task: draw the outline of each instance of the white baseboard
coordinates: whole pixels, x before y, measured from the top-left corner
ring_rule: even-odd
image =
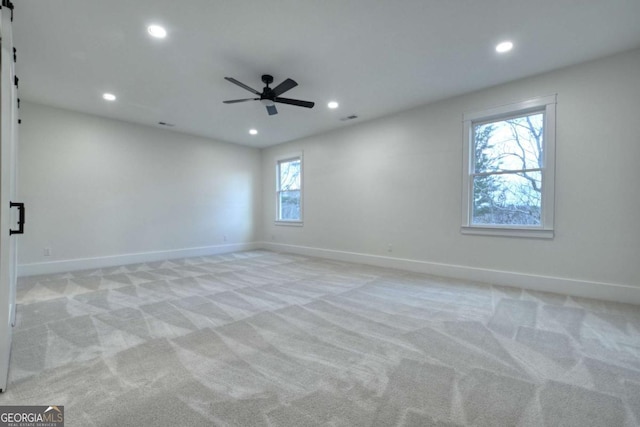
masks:
[[[100,268],[139,263],[181,258],[213,255],[238,251],[258,249],[263,247],[262,243],[252,242],[246,243],[230,244],[172,250],[158,251],[88,258],[65,260],[37,263],[24,264],[18,265],[18,277],[29,276]]]
[[[478,282],[509,286],[531,290],[550,292],[582,297],[640,305],[640,288],[622,284],[607,283],[529,274],[407,259],[303,246],[264,242],[243,243],[129,254],[26,264],[18,265],[18,273],[20,277],[99,268],[138,263],[180,258],[212,255],[246,250],[265,249],[282,252],[286,252],[335,260],[378,266]]]
[[[558,293],[567,295],[640,305],[640,287],[636,287],[622,284],[606,283],[521,273],[423,261],[397,258],[366,254],[269,242],[262,242],[262,248],[275,251],[286,252],[335,260],[392,268],[428,274],[472,281],[508,286],[531,290]]]

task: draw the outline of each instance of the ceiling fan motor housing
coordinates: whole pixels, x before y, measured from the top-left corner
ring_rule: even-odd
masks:
[[[266,85],[260,97],[261,100],[270,100],[272,106],[276,95],[274,94],[272,89],[268,87],[273,81],[273,76],[266,74],[261,76],[262,82]]]

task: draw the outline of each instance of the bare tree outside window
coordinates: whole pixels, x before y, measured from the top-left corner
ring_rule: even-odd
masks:
[[[541,225],[541,220],[543,155],[544,115],[543,111],[473,125],[473,147],[474,161],[472,177],[473,186],[472,223],[484,225]]]
[[[295,158],[279,161],[277,170],[278,174],[278,185],[277,198],[278,207],[277,220],[282,221],[301,221],[301,158]]]

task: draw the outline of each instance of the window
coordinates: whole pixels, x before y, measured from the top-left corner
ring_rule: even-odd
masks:
[[[277,160],[276,207],[277,205],[276,222],[297,225],[302,225],[302,154],[294,156],[290,156]]]
[[[549,238],[553,238],[555,134],[555,115],[556,95],[505,106],[486,111],[464,115],[464,164],[463,187],[463,233]]]

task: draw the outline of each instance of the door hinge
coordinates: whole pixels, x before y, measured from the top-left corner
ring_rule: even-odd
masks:
[[[17,50],[14,46],[13,49],[13,55],[14,63],[18,62],[17,61]]]
[[[14,83],[17,89],[18,87],[19,89],[19,79],[16,74],[15,76],[14,74]]]
[[[13,3],[9,0],[2,0],[2,6],[9,8],[11,11],[11,22],[13,22],[13,15],[14,7]]]

